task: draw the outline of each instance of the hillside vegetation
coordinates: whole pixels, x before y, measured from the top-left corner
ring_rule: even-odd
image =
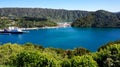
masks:
[[[25,28],[39,27],[52,26],[58,26],[56,25],[58,24],[53,21],[51,21],[45,18],[31,17],[24,17],[20,18],[10,17],[0,17],[0,29],[9,27],[10,26],[15,26]]]
[[[27,43],[23,45],[7,43],[8,44],[4,44],[0,46],[0,66],[17,67],[120,67],[120,41],[115,41],[117,42],[112,42],[105,45],[99,48],[98,51],[94,52],[90,52],[90,51],[84,48],[76,48],[72,50],[65,50],[57,48],[45,48],[41,46],[30,44],[32,43]]]
[[[72,10],[56,9],[52,9],[36,8],[0,8],[0,17],[6,17],[10,19],[11,20],[7,21],[9,19],[4,19],[4,21],[1,21],[0,19],[0,24],[1,24],[0,26],[1,28],[1,25],[5,25],[6,23],[13,24],[15,23],[10,23],[10,21],[14,21],[14,20],[19,24],[15,24],[21,27],[32,27],[39,26],[37,27],[46,26],[54,26],[55,23],[51,23],[54,22],[73,22],[72,25],[74,27],[120,27],[120,15],[119,11],[118,13],[109,12],[104,10],[99,10],[95,12],[82,11],[78,10]],[[33,19],[34,17],[34,20],[23,20],[27,18],[29,18]],[[44,19],[43,21],[39,22],[38,19]],[[33,23],[36,22],[38,23]]]
[[[12,17],[18,17],[16,18],[24,17],[32,17],[47,18],[49,20],[61,22],[59,21],[72,21],[76,19],[77,18],[86,16],[88,13],[87,11],[72,10],[57,9],[51,9],[37,8],[0,8],[0,14],[1,16]]]
[[[113,13],[102,10],[100,10],[98,11],[89,13],[89,15],[85,17],[76,19],[72,24],[73,27],[120,27],[120,14],[118,13]]]

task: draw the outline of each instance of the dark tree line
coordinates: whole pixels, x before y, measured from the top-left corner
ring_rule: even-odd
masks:
[[[4,17],[0,17],[0,29],[2,29],[6,28],[10,26],[14,26],[26,28],[39,27],[52,26],[57,26],[57,23],[56,23],[45,18],[29,17],[15,18]]]
[[[24,20],[29,21],[46,21],[49,20],[45,18],[41,18],[33,17],[23,17]]]

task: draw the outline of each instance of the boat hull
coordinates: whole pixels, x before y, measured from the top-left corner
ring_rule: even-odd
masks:
[[[25,32],[10,32],[0,31],[1,34],[23,34]]]

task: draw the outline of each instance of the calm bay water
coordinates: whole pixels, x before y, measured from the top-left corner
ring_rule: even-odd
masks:
[[[45,47],[53,47],[57,48],[70,49],[74,49],[76,47],[83,47],[88,49],[92,51],[96,51],[99,47],[110,41],[120,40],[120,28],[77,28],[67,27],[69,28],[65,28],[51,29],[44,29],[34,30],[30,30],[29,33],[25,34],[13,35],[0,34],[0,43],[9,43],[7,42],[16,43],[23,44],[29,42],[33,43],[34,44],[39,44]]]

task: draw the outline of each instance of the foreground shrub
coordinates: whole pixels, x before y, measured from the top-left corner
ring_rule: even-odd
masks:
[[[70,60],[68,59],[64,59],[61,64],[61,67],[72,67],[71,64]]]
[[[76,56],[80,56],[85,55],[90,53],[90,51],[84,48],[75,48],[74,51],[74,55]]]
[[[72,67],[98,67],[96,60],[95,62],[92,57],[88,55],[83,55],[85,56],[75,56],[75,57],[71,59]]]
[[[53,67],[53,62],[40,53],[38,52],[29,52],[23,51],[25,52],[21,52],[21,53],[17,55],[17,60],[16,58],[17,64],[17,66],[20,67]]]
[[[65,50],[54,48],[44,48],[40,46],[31,44],[32,43],[28,43],[24,45],[21,45],[8,43],[0,46],[0,63],[1,67],[6,66],[4,67],[9,66],[26,67],[99,67],[97,66],[102,67],[120,67],[120,45],[119,41],[114,43],[109,43],[109,44],[103,47],[99,48],[100,49],[96,52],[92,52],[94,53],[89,52],[89,50],[82,48],[77,48],[73,50]]]
[[[12,65],[16,62],[14,61],[16,58],[16,54],[22,51],[23,49],[20,45],[16,44],[6,43],[8,44],[1,45],[0,48],[0,65]]]
[[[94,56],[93,54],[93,58],[96,60],[100,67],[120,67],[120,44],[111,44],[113,45],[108,45],[104,47],[106,48],[100,48],[99,52],[96,52]]]

